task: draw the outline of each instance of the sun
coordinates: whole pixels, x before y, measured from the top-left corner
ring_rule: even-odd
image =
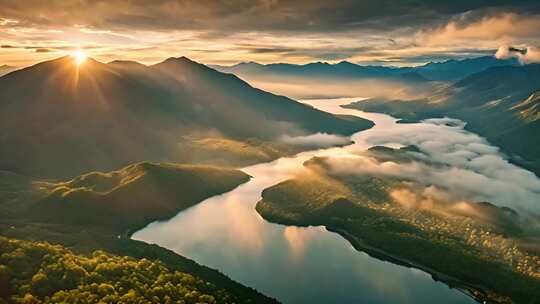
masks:
[[[82,51],[80,50],[76,50],[72,55],[74,59],[75,64],[78,66],[82,65],[86,60],[87,59],[87,55]]]

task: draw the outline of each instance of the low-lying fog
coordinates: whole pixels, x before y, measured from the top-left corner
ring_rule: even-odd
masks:
[[[442,304],[475,303],[472,299],[457,290],[448,288],[445,284],[433,280],[431,276],[421,271],[384,262],[357,251],[343,238],[320,227],[292,227],[274,224],[266,221],[256,212],[255,205],[261,198],[261,191],[307,170],[302,164],[315,156],[331,156],[340,159],[350,156],[357,150],[370,146],[371,133],[360,132],[355,138],[359,143],[346,147],[323,148],[306,152],[290,157],[284,157],[272,162],[247,167],[242,170],[253,177],[250,181],[227,193],[210,198],[180,213],[168,221],[153,223],[134,234],[133,238],[165,247],[221,271],[233,279],[286,303],[312,304],[341,303],[432,303],[436,301]],[[347,144],[351,139],[325,134],[316,134],[308,136],[281,138],[287,142],[316,148],[336,144]],[[311,100],[306,102],[331,112],[349,112],[354,110],[340,109],[339,105],[359,98],[350,99],[323,101]],[[379,124],[371,132],[394,125],[394,119],[384,114],[361,114]]]
[[[489,201],[495,204],[533,212],[539,209],[536,203],[540,201],[540,180],[531,173],[507,162],[498,150],[480,137],[464,130],[462,122],[449,119],[431,119],[418,124],[396,124],[396,119],[383,114],[366,113],[339,107],[362,98],[343,98],[327,100],[302,100],[308,104],[331,113],[360,115],[377,123],[374,128],[355,134],[352,138],[356,143],[345,147],[323,148],[242,169],[253,177],[250,181],[225,194],[210,198],[164,222],[155,222],[134,234],[133,238],[163,246],[223,272],[232,278],[287,303],[353,303],[358,302],[381,303],[473,303],[474,301],[461,293],[433,280],[425,273],[378,260],[356,251],[342,238],[319,227],[289,227],[270,223],[261,218],[255,210],[255,205],[264,189],[306,171],[302,164],[314,156],[330,157],[333,170],[357,174],[372,174],[405,178],[423,185],[426,189],[419,194],[439,199],[454,197],[470,201]],[[416,144],[420,151],[413,162],[379,161],[364,151],[375,145],[398,147]],[[287,142],[316,147],[345,143],[345,139],[325,134],[316,134],[311,136],[282,138]],[[397,189],[390,195],[400,202],[418,199],[415,194]]]
[[[339,155],[333,155],[330,160],[333,170],[355,174],[367,174],[407,179],[423,184],[426,188],[434,186],[447,193],[455,200],[466,200],[474,202],[488,201],[497,205],[510,207],[518,210],[540,214],[540,179],[530,172],[510,163],[498,149],[476,134],[464,130],[465,123],[459,120],[449,118],[429,119],[417,124],[396,124],[395,120],[385,115],[364,112],[361,116],[377,122],[374,128],[357,134],[352,138],[356,143],[341,150]],[[421,151],[415,154],[420,161],[405,162],[385,161],[381,162],[374,158],[361,154],[367,148],[378,145],[396,147],[414,145]],[[302,100],[306,103],[330,112],[342,114],[359,114],[357,110],[340,108],[339,105],[347,104],[360,98],[341,98],[330,104],[327,100]]]
[[[290,97],[294,99],[333,98],[340,97],[353,97],[360,96],[383,97],[395,99],[417,99],[432,96],[435,89],[442,86],[442,83],[432,82],[427,82],[423,84],[416,83],[412,85],[406,82],[393,80],[375,79],[342,79],[330,78],[318,79],[311,77],[283,76],[277,77],[250,76],[251,77],[242,77],[255,87],[262,89],[269,92]]]

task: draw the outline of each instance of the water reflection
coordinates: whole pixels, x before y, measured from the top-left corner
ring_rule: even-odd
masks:
[[[435,282],[426,273],[377,260],[357,251],[343,238],[320,227],[288,227],[269,223],[263,220],[253,208],[260,197],[262,190],[294,175],[304,169],[301,163],[316,155],[348,155],[352,150],[363,150],[373,145],[370,133],[395,125],[395,118],[381,114],[363,113],[338,106],[357,99],[317,100],[308,101],[314,106],[333,113],[360,115],[376,122],[376,126],[371,130],[359,133],[353,137],[357,144],[344,148],[335,148],[306,152],[290,158],[283,158],[270,163],[252,166],[242,169],[254,178],[229,193],[213,197],[185,211],[168,221],[153,223],[135,234],[132,238],[160,245],[225,273],[233,279],[287,303],[473,303],[473,300],[439,282]],[[387,140],[386,145],[401,145],[401,141]]]

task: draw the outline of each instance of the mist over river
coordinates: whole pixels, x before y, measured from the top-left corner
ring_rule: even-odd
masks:
[[[227,193],[210,198],[166,221],[153,223],[132,235],[133,239],[157,244],[222,272],[239,282],[286,303],[475,303],[467,295],[431,278],[427,273],[376,259],[356,250],[342,237],[321,227],[297,227],[274,224],[264,221],[255,210],[255,204],[260,200],[262,190],[294,176],[305,169],[302,163],[315,156],[329,156],[344,161],[335,163],[337,167],[346,170],[402,177],[451,190],[462,198],[477,201],[486,201],[528,212],[537,212],[540,199],[540,180],[533,174],[507,162],[496,148],[477,135],[464,130],[464,122],[452,119],[430,119],[416,124],[398,124],[396,119],[385,114],[368,113],[340,107],[363,98],[338,98],[301,101],[324,111],[336,114],[356,115],[373,121],[376,125],[371,129],[356,133],[350,138],[356,143],[343,147],[329,148],[305,152],[292,157],[284,157],[272,162],[247,167],[242,170],[253,177],[250,181]],[[434,166],[406,165],[368,162],[351,156],[376,145],[394,147],[416,145],[427,159],[440,165]]]

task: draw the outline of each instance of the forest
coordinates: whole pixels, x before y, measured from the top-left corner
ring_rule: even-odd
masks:
[[[99,250],[87,255],[77,254],[59,245],[54,245],[44,242],[31,242],[0,237],[0,303],[170,303],[233,303],[237,300],[226,291],[184,272],[170,270],[159,260],[138,259],[126,256],[115,255]]]

